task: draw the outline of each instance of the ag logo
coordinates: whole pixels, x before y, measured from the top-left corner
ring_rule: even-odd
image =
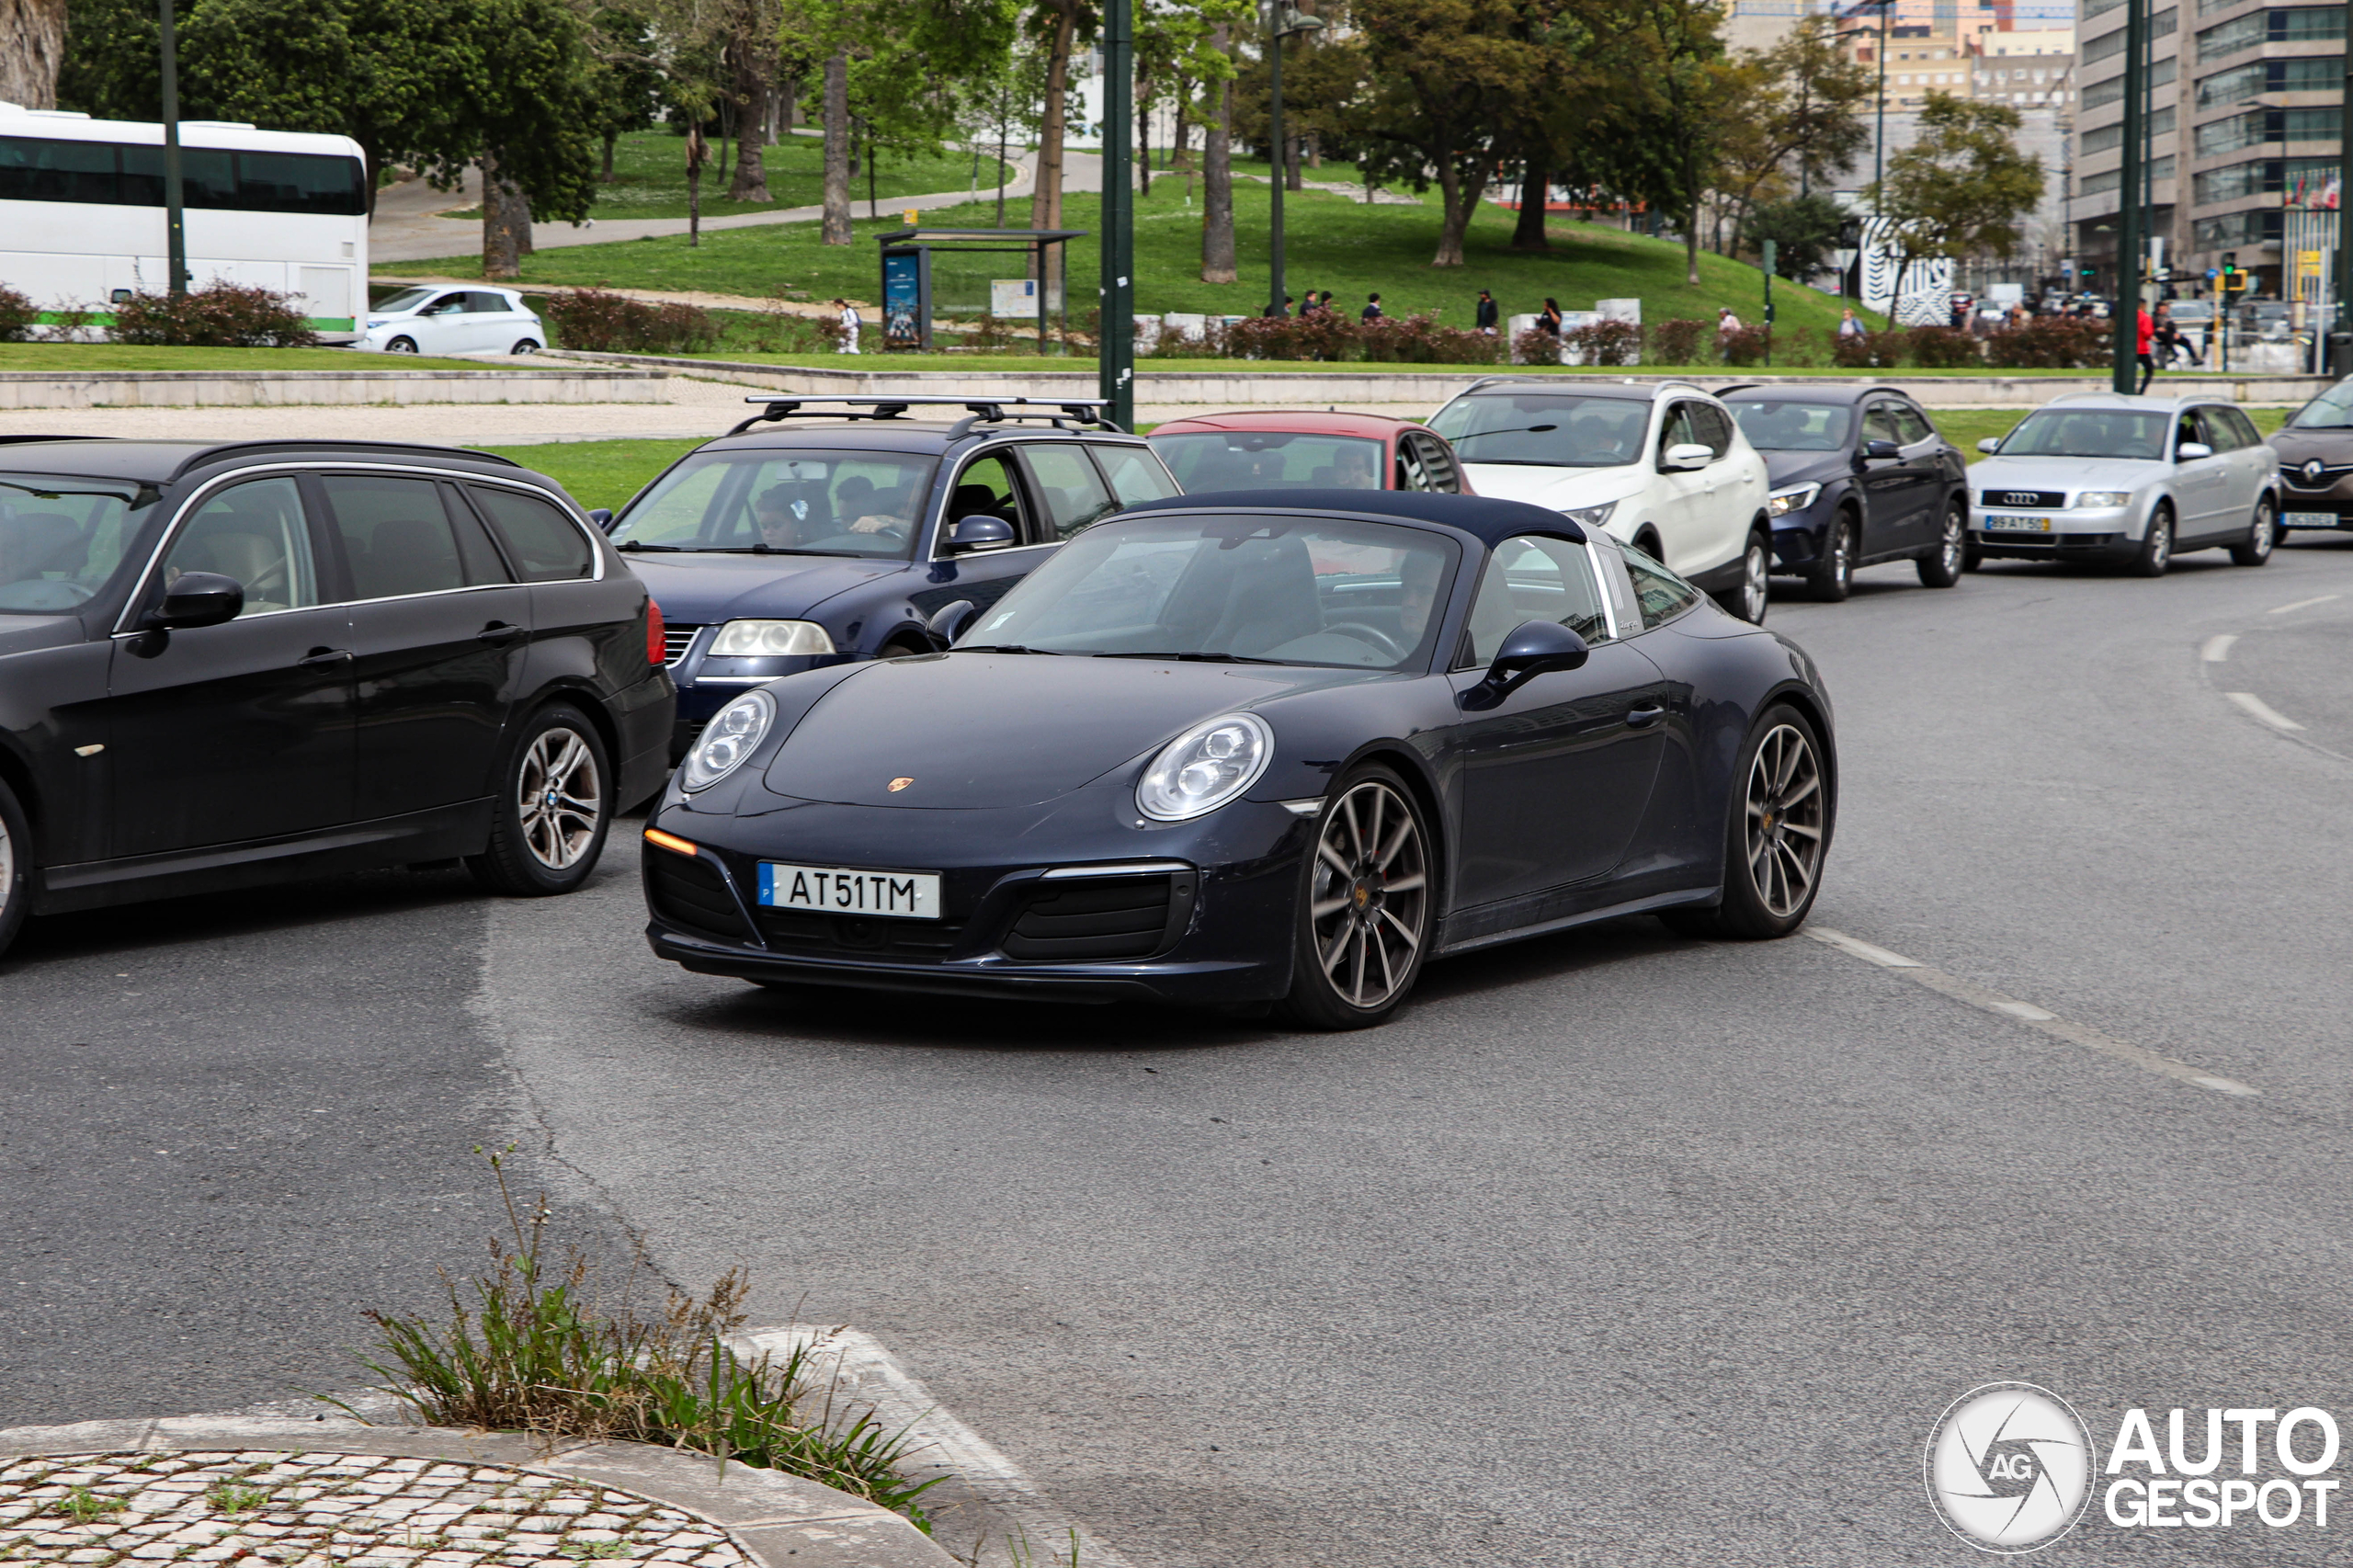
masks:
[[[1927,1488],[1941,1518],[1962,1540],[1984,1551],[2004,1554],[2027,1553],[2055,1542],[2075,1526],[2088,1502],[2095,1455],[2089,1434],[2072,1408],[2055,1394],[2030,1383],[2001,1382],[1975,1389],[1949,1406],[1928,1438],[1925,1461]]]

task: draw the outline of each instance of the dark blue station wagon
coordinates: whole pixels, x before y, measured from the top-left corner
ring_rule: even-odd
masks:
[[[1101,424],[1089,404],[1013,407],[1017,400],[935,399],[971,411],[953,421],[906,417],[910,400],[780,399],[733,433],[688,453],[634,498],[609,525],[610,539],[650,589],[665,618],[667,664],[680,692],[673,756],[681,755],[717,710],[749,687],[824,665],[933,651],[929,620],[961,600],[983,611],[1072,535],[1127,506],[1178,494],[1178,485],[1142,439]],[[808,403],[854,403],[871,412],[801,415]]]

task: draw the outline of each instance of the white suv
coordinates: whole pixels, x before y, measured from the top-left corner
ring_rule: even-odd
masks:
[[[1476,494],[1540,505],[1642,549],[1752,623],[1765,619],[1770,560],[1768,467],[1720,401],[1688,383],[1588,382],[1562,377],[1494,378],[1476,383],[1438,410],[1428,424],[1454,445]]]

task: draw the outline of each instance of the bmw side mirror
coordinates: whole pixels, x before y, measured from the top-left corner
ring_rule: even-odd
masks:
[[[976,514],[956,520],[949,528],[946,542],[949,551],[957,552],[972,552],[1004,548],[1012,544],[1016,539],[1012,526],[1000,517]]]
[[[194,629],[224,623],[237,618],[244,606],[244,590],[236,580],[219,574],[185,572],[168,586],[158,607],[146,619],[150,628],[176,630]]]
[[[1979,439],[1976,449],[1982,453],[1991,455],[1997,452],[2001,443],[1999,437],[1988,437]]]
[[[2177,460],[2185,461],[2205,459],[2213,456],[2213,449],[2208,444],[2198,442],[2184,442],[2177,448]]]
[[[1862,455],[1868,460],[1893,460],[1901,457],[1900,446],[1894,441],[1880,438],[1869,440],[1864,444]]]
[[[1582,636],[1572,629],[1554,620],[1530,619],[1520,624],[1506,636],[1483,681],[1464,695],[1464,706],[1476,710],[1491,707],[1540,674],[1577,669],[1588,662],[1590,648]]]
[[[970,623],[978,608],[970,599],[960,599],[947,605],[931,616],[926,623],[926,633],[936,650],[946,651]]]
[[[1661,467],[1664,472],[1687,472],[1703,468],[1714,460],[1714,453],[1708,446],[1686,442],[1668,446],[1662,453]]]
[[[609,533],[614,520],[614,513],[612,509],[600,507],[588,510],[586,515],[590,522],[602,532]]]

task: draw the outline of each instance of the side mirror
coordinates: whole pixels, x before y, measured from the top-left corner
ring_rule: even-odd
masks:
[[[970,623],[978,608],[970,599],[960,599],[947,604],[927,619],[926,630],[935,650],[945,651]]]
[[[1881,438],[1865,441],[1862,453],[1866,460],[1893,460],[1901,457],[1901,449],[1895,441]]]
[[[975,515],[958,519],[949,527],[945,542],[948,549],[955,552],[974,552],[1007,547],[1016,540],[1012,526],[1001,518],[983,515]]]
[[[2195,460],[2213,456],[2213,449],[2208,444],[2198,442],[2183,442],[2177,449],[2177,461]]]
[[[1521,623],[1506,636],[1483,680],[1464,696],[1464,706],[1475,709],[1489,708],[1540,674],[1577,669],[1587,662],[1591,649],[1580,634],[1557,621],[1532,619]]]
[[[1712,461],[1715,454],[1709,447],[1697,443],[1684,442],[1666,447],[1662,453],[1660,467],[1666,472],[1687,472],[1703,468]]]
[[[610,533],[615,515],[612,509],[600,507],[588,510],[586,514],[588,519],[600,532]]]
[[[1998,452],[2002,438],[1990,437],[1979,439],[1976,449],[1982,453],[1990,455]]]
[[[236,580],[217,574],[186,572],[168,586],[158,607],[146,619],[150,628],[173,630],[194,629],[224,623],[236,618],[244,607],[244,590]]]

